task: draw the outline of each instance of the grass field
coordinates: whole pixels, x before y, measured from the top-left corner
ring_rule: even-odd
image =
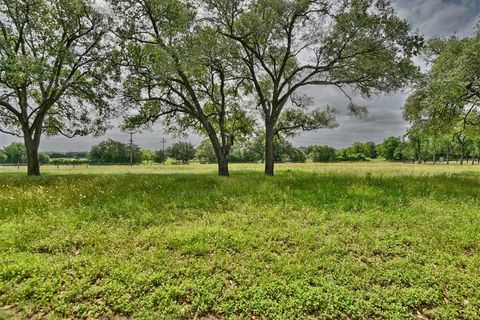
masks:
[[[480,166],[391,164],[379,162],[356,164],[327,164],[279,165],[276,177],[263,177],[261,165],[233,165],[231,178],[216,177],[214,165],[65,168],[45,167],[43,178],[26,178],[14,168],[0,168],[0,318],[171,319],[480,319]]]

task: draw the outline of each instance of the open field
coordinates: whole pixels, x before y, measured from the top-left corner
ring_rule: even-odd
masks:
[[[331,174],[335,175],[342,174],[364,175],[369,174],[379,176],[413,175],[466,174],[471,173],[476,174],[480,174],[480,165],[476,163],[475,165],[468,164],[460,165],[454,162],[449,165],[441,164],[434,165],[432,164],[413,165],[410,163],[394,163],[374,160],[372,161],[347,163],[349,162],[327,163],[287,163],[275,164],[276,172],[293,171],[298,171],[313,172],[321,174]],[[84,165],[72,167],[73,166],[58,166],[50,165],[42,166],[42,174],[48,175],[109,174],[215,174],[217,171],[217,164],[204,164],[192,163],[187,165],[162,165],[158,164],[129,166],[129,165],[88,166]],[[263,172],[263,164],[243,163],[242,164],[234,163],[230,165],[230,170],[234,176],[237,172],[243,173],[250,172]],[[26,167],[6,166],[0,166],[0,174],[26,174]]]
[[[382,162],[363,163],[280,165],[274,178],[261,175],[262,165],[232,165],[232,178],[220,178],[215,175],[216,167],[211,165],[68,168],[44,167],[44,177],[28,178],[13,168],[0,168],[0,311],[0,317],[26,318],[191,319],[410,319],[479,319],[480,312],[480,166],[391,164]]]

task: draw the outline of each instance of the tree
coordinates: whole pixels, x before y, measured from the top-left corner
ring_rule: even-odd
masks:
[[[242,81],[236,74],[237,65],[232,58],[237,47],[233,41],[226,41],[221,37],[199,17],[192,3],[179,0],[110,0],[119,19],[118,34],[124,46],[126,54],[121,63],[123,72],[126,76],[123,95],[126,102],[136,110],[136,114],[126,120],[126,127],[148,126],[159,119],[163,120],[169,130],[185,132],[189,127],[209,138],[216,156],[219,175],[229,176],[228,165],[230,151],[236,139],[252,130],[253,121],[245,111],[244,104],[239,97],[239,88]]]
[[[274,158],[275,162],[283,163],[284,162],[298,162],[302,163],[306,161],[306,157],[304,153],[300,150],[296,148],[288,141],[279,137],[277,137],[274,142],[275,144],[275,149]],[[264,141],[261,142],[264,143]]]
[[[167,156],[165,151],[163,150],[159,150],[155,152],[154,162],[155,161],[157,163],[164,164],[168,157]]]
[[[205,140],[197,147],[196,152],[196,157],[200,162],[205,163],[215,163],[216,161],[216,157],[215,152],[210,141],[206,140]]]
[[[107,164],[129,164],[132,156],[133,163],[137,164],[142,162],[142,152],[139,146],[133,145],[132,147],[128,144],[123,143],[110,139],[92,147],[89,156],[89,160],[94,163]]]
[[[307,159],[307,155],[301,150],[297,148],[293,148],[290,152],[288,161],[295,163],[305,163]]]
[[[419,82],[413,94],[407,99],[405,107],[405,118],[416,127],[422,127],[426,132],[426,136],[431,137],[436,136],[435,140],[442,139],[447,135],[454,138],[460,146],[461,160],[462,164],[465,155],[466,131],[475,130],[480,126],[480,35],[478,32],[474,37],[462,39],[454,38],[433,39],[429,44],[427,54],[430,63],[430,67]]]
[[[335,86],[350,99],[345,89],[351,87],[368,97],[371,93],[380,91],[389,92],[404,86],[418,72],[410,58],[418,53],[423,41],[419,36],[410,34],[410,23],[397,17],[388,0],[349,1],[263,0],[204,0],[208,7],[205,11],[221,33],[241,46],[241,62],[245,68],[250,90],[255,93],[265,128],[265,173],[272,176],[274,172],[274,137],[283,132],[289,134],[304,130],[313,130],[335,126],[333,108],[309,112],[305,109],[312,105],[312,99],[299,93],[302,88],[309,86]],[[365,109],[349,102],[349,110],[355,115],[364,113]]]
[[[253,163],[261,161],[263,162],[264,157],[263,150],[264,148],[263,143],[263,139],[261,136],[257,136],[252,139],[249,139],[238,144],[232,149],[231,156],[231,162],[244,163]]]
[[[184,162],[182,163],[187,163],[195,157],[196,151],[194,147],[191,143],[185,142],[177,142],[172,145],[168,150],[168,152],[170,156],[177,160]]]
[[[105,118],[110,115],[111,109],[108,100],[114,94],[106,78],[111,74],[109,68],[106,36],[109,30],[108,18],[97,10],[94,0],[0,0],[0,132],[23,138],[27,151],[28,175],[39,175],[38,150],[43,132],[50,135],[61,134],[69,137],[102,132],[105,128]]]
[[[383,157],[384,159],[389,161],[400,160],[397,156],[398,154],[397,149],[401,146],[401,142],[400,138],[396,137],[389,137],[383,141],[383,143],[378,146],[378,151],[379,155]]]
[[[38,156],[40,165],[41,164],[47,164],[51,161],[50,160],[49,156],[44,153],[39,153]]]
[[[5,162],[8,163],[25,163],[27,160],[27,153],[24,145],[20,143],[16,142],[15,142],[4,148],[2,153],[6,159]]]
[[[146,149],[142,149],[142,160],[147,162],[147,164],[154,159],[155,155],[155,154],[152,150]]]
[[[336,156],[336,149],[332,147],[328,146],[313,146],[311,149],[310,155],[309,155],[313,162],[330,162],[335,160]]]

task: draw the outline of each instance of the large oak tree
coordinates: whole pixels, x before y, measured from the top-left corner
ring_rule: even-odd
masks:
[[[28,175],[39,175],[38,150],[43,133],[52,134],[62,134],[69,137],[103,131],[105,127],[104,118],[110,114],[108,99],[114,93],[108,83],[107,44],[105,38],[108,32],[108,19],[98,11],[93,0],[0,0],[0,132],[23,138],[27,151]]]
[[[225,41],[199,17],[194,7],[188,1],[170,0],[111,0],[112,6],[117,15],[119,26],[117,32],[123,46],[123,55],[120,65],[125,76],[123,95],[124,100],[130,108],[131,113],[126,122],[126,127],[131,129],[150,125],[159,120],[163,121],[167,129],[184,132],[190,128],[208,137],[216,154],[219,176],[229,176],[228,164],[230,152],[236,138],[252,131],[253,122],[247,114],[245,106],[246,102],[241,100],[239,90],[242,80],[237,74],[234,57],[237,46],[234,41]]]
[[[388,0],[204,0],[206,14],[216,25],[220,33],[239,44],[242,49],[241,62],[246,68],[245,76],[250,82],[264,122],[266,143],[265,156],[265,173],[272,176],[274,172],[274,137],[284,130],[290,133],[300,130],[311,130],[333,126],[330,109],[310,112],[301,101],[308,101],[302,94],[302,88],[309,86],[328,86],[337,88],[349,98],[347,89],[354,89],[367,97],[376,92],[389,92],[403,87],[417,70],[410,58],[417,53],[422,43],[421,37],[412,34],[410,24],[397,16]],[[364,112],[350,101],[349,108],[352,113]]]

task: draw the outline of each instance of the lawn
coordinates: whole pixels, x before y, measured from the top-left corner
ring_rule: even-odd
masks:
[[[42,178],[26,178],[14,168],[0,168],[0,311],[0,317],[12,318],[197,319],[444,319],[479,319],[480,313],[480,166],[388,164],[379,161],[359,164],[326,164],[280,165],[274,178],[261,175],[261,165],[233,165],[231,179],[215,176],[215,165],[64,168],[46,167]]]

